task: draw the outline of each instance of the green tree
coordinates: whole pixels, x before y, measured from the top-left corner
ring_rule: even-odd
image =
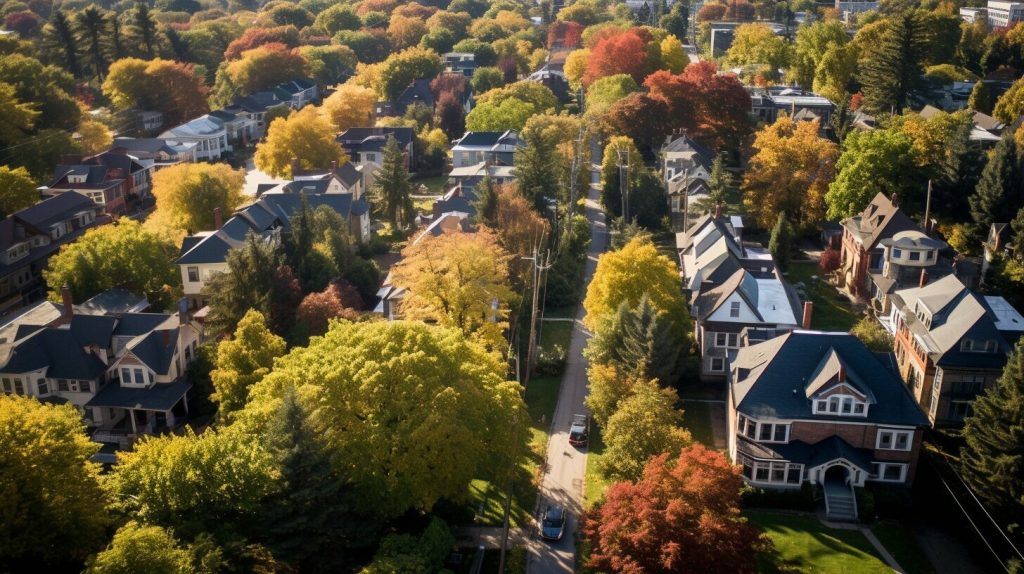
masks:
[[[219,209],[223,216],[230,216],[243,202],[244,173],[223,163],[184,163],[167,167],[154,173],[152,177],[152,193],[156,200],[156,208],[152,217],[171,228],[191,231],[215,230],[215,210]]]
[[[361,508],[383,519],[396,517],[411,509],[429,510],[440,497],[464,500],[471,480],[505,478],[518,460],[514,453],[525,444],[525,413],[519,384],[505,380],[506,366],[500,358],[466,337],[460,330],[407,321],[382,322],[334,323],[325,335],[279,359],[273,372],[254,387],[246,411],[248,423],[263,427],[288,389],[293,388],[311,429],[329,453],[334,469],[352,482]]]
[[[58,8],[53,13],[50,21],[45,28],[44,35],[44,43],[49,46],[60,54],[59,58],[62,62],[64,68],[76,78],[82,75],[81,64],[77,38],[72,24],[64,11]]]
[[[601,115],[617,102],[632,93],[639,91],[639,87],[634,79],[629,74],[617,74],[597,79],[587,88],[586,95],[587,112],[596,115]]]
[[[15,88],[7,83],[0,83],[0,142],[7,144],[13,144],[19,141],[33,126],[39,114],[31,103],[21,102],[17,99]]]
[[[0,166],[0,217],[4,217],[34,204],[38,198],[38,193],[35,183],[27,170],[22,167],[12,169],[6,166]]]
[[[919,193],[920,183],[917,178],[918,168],[915,163],[915,156],[911,139],[900,131],[879,129],[871,132],[855,131],[846,136],[841,154],[836,164],[837,175],[825,195],[825,201],[828,208],[827,217],[834,219],[848,217],[860,212],[877,192],[882,192],[891,195],[896,192],[905,200],[912,190]]]
[[[681,374],[685,340],[680,339],[674,325],[674,318],[658,313],[645,296],[632,308],[626,300],[621,303],[615,313],[602,318],[584,352],[590,362],[603,364],[612,363],[623,373],[636,373],[640,376],[657,380],[665,385],[674,385]]]
[[[466,128],[471,131],[492,131],[521,130],[529,118],[544,111],[536,109],[532,104],[515,99],[507,99],[496,103],[490,102],[477,105],[466,117]]]
[[[991,508],[1014,525],[1019,525],[1024,517],[1024,484],[1019,480],[1024,473],[1024,438],[1019,431],[1020,421],[1024,419],[1024,346],[1019,342],[1009,357],[1003,372],[996,384],[977,397],[972,406],[972,413],[966,418],[963,433],[965,444],[961,451],[961,471],[965,481]]]
[[[0,502],[0,570],[15,572],[49,567],[59,570],[99,549],[102,545],[107,517],[104,507],[106,498],[99,484],[99,466],[89,460],[100,448],[87,437],[80,414],[70,405],[47,405],[32,398],[0,395]]]
[[[792,226],[788,221],[784,211],[779,213],[775,225],[772,230],[768,247],[771,254],[777,265],[784,270],[788,267],[792,252],[794,237],[794,231]]]
[[[392,230],[398,232],[406,229],[411,225],[414,214],[414,209],[411,198],[411,188],[405,157],[395,138],[389,137],[384,150],[381,169],[377,173],[373,189],[376,203],[384,216],[391,224]]]
[[[849,43],[850,39],[845,27],[837,20],[823,20],[803,24],[797,29],[793,49],[792,63],[787,72],[788,79],[803,87],[809,87],[813,85],[819,64],[824,54],[835,46],[842,47]]]
[[[90,559],[85,570],[85,574],[189,574],[193,572],[190,552],[179,543],[171,532],[164,528],[142,524],[132,521],[119,528],[110,544],[107,548]]]
[[[636,177],[636,183],[631,189],[628,206],[630,219],[646,230],[656,231],[663,228],[663,224],[669,213],[668,197],[664,181],[659,173],[642,167]]]
[[[362,569],[359,574],[388,574],[398,572],[432,572],[439,571],[455,540],[449,528],[440,518],[434,517],[419,537],[408,534],[390,534],[382,540],[380,546],[371,563]]]
[[[983,80],[978,80],[973,87],[968,102],[967,107],[972,110],[987,114],[992,114],[994,105],[992,99],[992,95]]]
[[[1018,80],[1013,83],[1009,89],[1000,96],[996,102],[992,114],[998,119],[1008,124],[1013,122],[1024,113],[1024,81]]]
[[[158,48],[157,31],[158,25],[152,14],[148,5],[144,2],[139,2],[131,13],[130,30],[132,36],[141,48],[142,53],[146,58],[151,59],[156,56]]]
[[[659,23],[660,27],[664,29],[670,34],[683,41],[687,37],[689,14],[689,2],[685,0],[681,0],[674,3],[669,13],[661,17]]]
[[[473,74],[470,83],[474,93],[480,94],[485,93],[493,89],[500,88],[503,84],[503,77],[501,71],[494,67],[483,66],[476,69]]]
[[[908,104],[911,97],[917,94],[923,87],[923,72],[922,65],[928,41],[927,31],[916,11],[905,10],[888,18],[878,42],[868,45],[859,63],[859,80],[862,86],[865,108],[871,112],[890,112],[901,113]]]
[[[88,47],[86,51],[97,81],[101,83],[106,75],[108,43],[110,36],[108,15],[95,5],[91,5],[76,15],[74,24],[77,33],[81,39]]]
[[[982,241],[992,223],[1006,220],[1009,214],[1015,214],[1024,204],[1024,173],[1014,139],[1010,134],[1003,137],[994,149],[983,171],[974,192],[968,199],[975,238]]]
[[[601,467],[604,475],[617,480],[637,480],[651,457],[667,453],[671,457],[678,455],[679,451],[693,441],[689,433],[681,428],[683,413],[675,408],[678,398],[674,390],[660,387],[655,381],[638,381],[631,389],[631,395],[620,402],[616,411],[608,419],[602,434],[606,448],[601,460]]]
[[[526,130],[521,134],[525,145],[517,151],[514,157],[514,172],[520,192],[533,203],[535,209],[542,214],[546,212],[548,200],[556,200],[561,196],[558,159],[556,151],[556,141],[547,130]]]
[[[83,301],[112,287],[122,287],[144,294],[156,308],[164,308],[172,303],[171,291],[180,284],[180,273],[172,261],[179,250],[166,236],[146,230],[139,222],[124,218],[113,224],[92,228],[76,241],[61,247],[60,251],[49,259],[48,268],[43,271],[44,278],[51,288],[49,296],[54,301],[60,301],[60,290],[63,285],[69,286],[76,301]]]
[[[210,374],[215,391],[213,398],[219,405],[219,411],[222,417],[228,418],[235,412],[243,408],[248,399],[249,389],[272,370],[274,359],[284,354],[286,350],[285,340],[270,331],[262,314],[255,310],[249,310],[239,322],[231,339],[225,339],[218,343],[216,358],[216,367]]]
[[[393,102],[414,80],[424,78],[432,78],[442,71],[444,66],[443,60],[437,53],[430,50],[418,47],[411,47],[401,51],[393,53],[381,64],[378,91],[381,98]]]
[[[38,113],[32,126],[36,130],[55,128],[66,130],[77,128],[82,118],[81,107],[71,94],[74,90],[74,77],[53,65],[44,65],[36,58],[21,54],[8,54],[0,58],[0,77],[2,81],[14,87],[16,99],[31,105]]]
[[[496,225],[498,203],[496,189],[493,179],[488,171],[481,180],[474,188],[477,199],[475,205],[477,221],[482,224],[494,229]]]
[[[242,317],[251,309],[257,310],[265,317],[271,317],[270,304],[273,297],[274,277],[275,271],[280,265],[281,255],[278,245],[264,241],[254,234],[250,234],[242,247],[228,251],[227,260],[228,270],[213,276],[206,284],[205,291],[208,295],[210,309],[205,326],[209,333],[226,333],[234,331]]]
[[[622,193],[620,169],[618,164],[620,149],[623,153],[623,160],[627,161],[629,167],[627,181],[631,187],[635,182],[639,167],[643,166],[643,161],[639,151],[632,139],[626,136],[614,136],[609,139],[604,151],[601,168],[602,186],[600,197],[601,202],[606,212],[616,217],[622,217]]]
[[[893,348],[893,338],[885,328],[873,317],[866,316],[862,318],[851,328],[850,333],[857,337],[871,350],[875,352],[891,352]]]
[[[776,77],[779,69],[788,67],[790,58],[790,46],[786,39],[776,34],[772,28],[765,24],[757,23],[749,23],[738,26],[735,31],[734,39],[724,59],[727,63],[735,66],[764,65],[766,77]]]

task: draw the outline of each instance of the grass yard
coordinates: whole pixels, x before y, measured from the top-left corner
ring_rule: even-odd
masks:
[[[877,554],[862,533],[856,530],[831,529],[824,526],[814,516],[778,514],[760,511],[748,511],[744,513],[751,523],[763,529],[774,544],[774,551],[759,557],[759,571],[787,573],[794,572],[852,574],[880,574],[893,572]]]
[[[418,194],[422,193],[418,186],[425,185],[428,189],[428,194],[433,194],[440,195],[446,192],[447,181],[448,179],[446,175],[435,175],[433,176],[415,177],[410,180],[413,187],[413,193]]]
[[[694,440],[710,448],[714,448],[714,442],[710,408],[724,408],[719,404],[703,402],[687,401],[683,400],[683,426],[689,430]]]
[[[935,570],[930,561],[921,548],[910,529],[898,523],[885,521],[871,528],[872,531],[886,549],[893,557],[899,565],[903,567],[908,574],[933,574]]]
[[[544,309],[543,318],[575,318],[577,313],[577,306],[568,306],[566,307],[552,307]]]
[[[806,287],[806,294],[814,304],[811,327],[817,330],[847,332],[860,318],[859,314],[854,311],[850,302],[832,286],[826,282],[818,265],[812,261],[795,261],[790,263],[786,278],[794,286],[802,282]],[[818,276],[817,281],[813,280],[811,276]],[[799,316],[803,310],[797,310]]]
[[[601,458],[604,452],[604,446],[599,425],[592,424],[588,444],[588,452],[584,482],[584,508],[590,508],[596,503],[601,501],[611,481],[605,478],[599,467]]]

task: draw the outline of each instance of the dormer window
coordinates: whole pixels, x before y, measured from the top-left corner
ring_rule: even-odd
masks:
[[[814,413],[818,414],[838,416],[853,416],[862,417],[866,416],[867,410],[867,403],[852,395],[847,395],[837,394],[821,399],[814,400]]]
[[[961,343],[961,350],[965,352],[974,352],[975,348],[975,342],[971,339],[964,339]]]
[[[931,261],[935,259],[935,256],[936,252],[931,250],[929,251],[928,251],[926,256],[928,261]]]
[[[911,251],[913,252],[909,252],[909,260],[912,261],[919,261],[921,258],[921,253],[917,251]]]
[[[898,248],[894,248],[893,251],[893,258],[894,258],[898,259],[902,257],[902,250]]]
[[[790,425],[786,423],[779,423],[759,422],[743,415],[739,415],[738,420],[737,433],[757,442],[766,443],[788,443],[790,431]]]

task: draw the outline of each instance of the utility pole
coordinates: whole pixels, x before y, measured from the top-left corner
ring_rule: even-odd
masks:
[[[629,182],[628,178],[629,164],[628,149],[617,149],[617,164],[619,169],[620,181],[620,191],[622,207],[622,216],[625,224],[629,224],[628,207],[628,188]]]
[[[529,381],[535,360],[537,340],[537,321],[539,310],[539,299],[540,287],[543,277],[543,272],[551,268],[553,264],[550,260],[550,252],[546,252],[542,259],[536,246],[531,257],[522,257],[522,259],[531,261],[533,265],[532,296],[532,303],[526,362],[525,368],[522,369],[524,387]]]
[[[689,187],[688,167],[684,171],[684,177],[683,198],[684,202],[683,213],[683,226],[682,231],[685,232],[688,230],[688,220],[689,210],[688,202],[689,192],[688,185]]]
[[[930,220],[930,210],[932,195],[932,180],[929,178],[928,183],[927,194],[923,225],[926,234],[930,235],[931,230],[929,222]]]
[[[581,121],[578,137],[575,141],[575,151],[570,171],[569,196],[567,222],[567,226],[571,224],[571,220],[574,213],[576,200],[576,188],[578,181],[579,171],[582,166],[582,150],[585,128]]]

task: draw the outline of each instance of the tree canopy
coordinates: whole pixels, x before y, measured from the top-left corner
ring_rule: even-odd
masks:
[[[844,141],[842,152],[836,164],[837,175],[824,196],[827,207],[827,217],[834,219],[848,217],[860,212],[879,191],[891,195],[898,192],[905,199],[911,190],[920,185],[914,176],[916,172],[915,159],[910,138],[897,130],[877,130],[869,132],[857,131],[850,133]]]
[[[286,349],[285,341],[270,331],[262,314],[255,310],[249,310],[242,318],[234,332],[232,338],[220,341],[217,346],[216,367],[210,374],[215,392],[212,399],[218,403],[221,416],[225,417],[245,406],[250,388],[270,372],[275,358],[284,354]]]
[[[166,167],[154,173],[152,177],[152,192],[156,200],[156,209],[152,217],[171,228],[192,232],[216,230],[214,211],[219,208],[224,221],[243,203],[244,173],[240,170],[235,170],[225,163],[183,163]]]
[[[286,118],[275,118],[268,128],[266,139],[258,144],[254,159],[257,167],[273,176],[292,177],[292,160],[297,158],[302,169],[328,168],[335,162],[342,165],[348,158],[336,139],[335,127],[321,116],[316,107],[308,106],[293,113]]]

